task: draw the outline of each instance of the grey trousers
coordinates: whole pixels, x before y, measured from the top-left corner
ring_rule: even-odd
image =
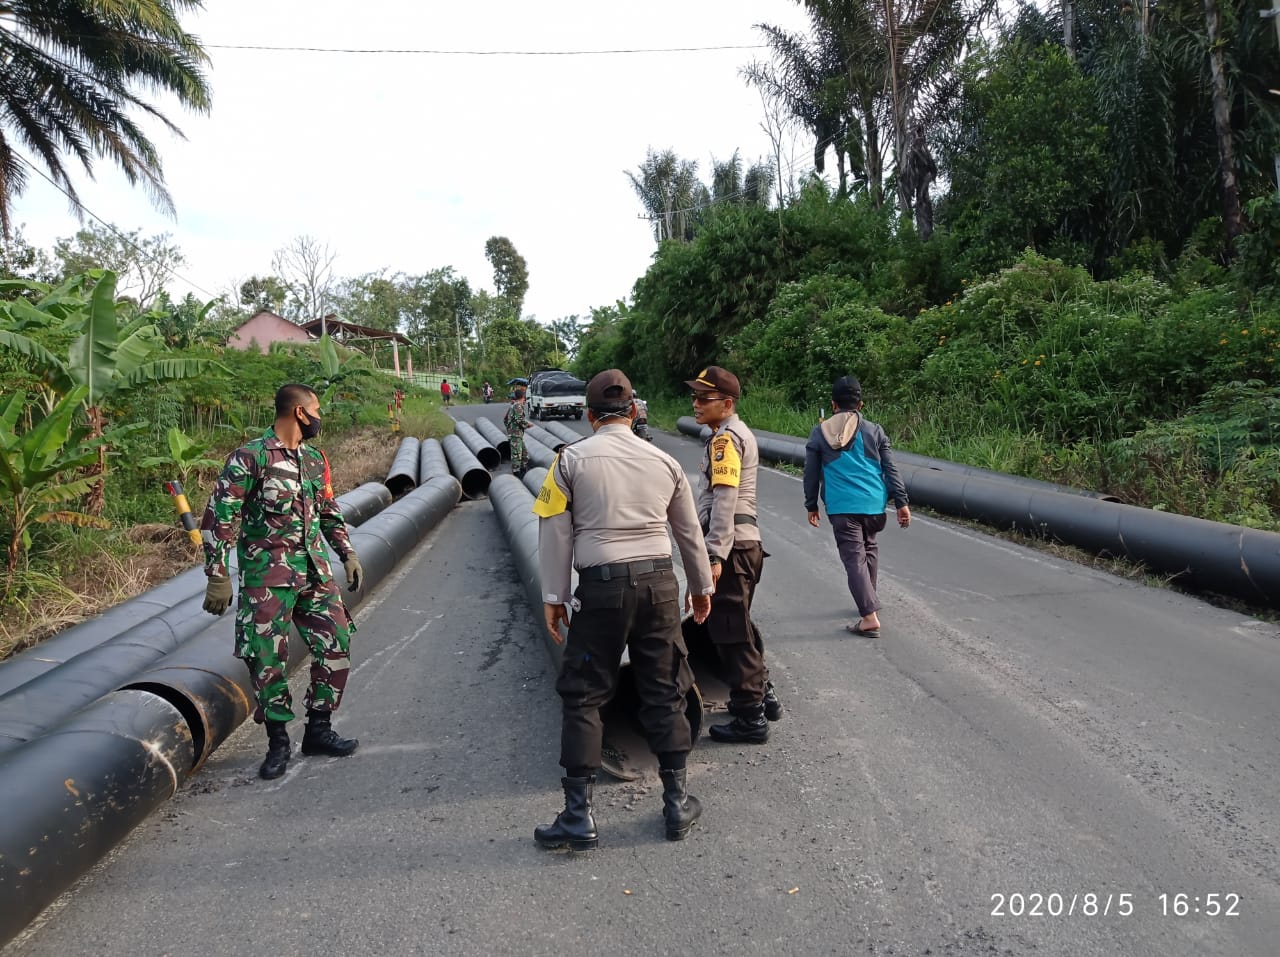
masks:
[[[883,512],[877,515],[841,514],[829,515],[838,551],[847,573],[848,587],[860,615],[865,617],[882,608],[876,592],[878,557],[877,534],[887,526],[887,514]]]

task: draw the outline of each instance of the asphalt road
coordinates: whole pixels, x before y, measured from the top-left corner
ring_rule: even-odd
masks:
[[[363,743],[350,760],[295,758],[286,777],[268,784],[254,777],[265,744],[260,728],[242,727],[189,786],[51,910],[5,954],[184,955],[425,954],[492,955],[698,954],[1063,955],[1273,955],[1280,951],[1278,830],[1280,634],[1275,627],[1164,590],[1150,589],[941,521],[920,518],[905,532],[892,525],[882,538],[882,639],[854,639],[841,629],[853,612],[829,530],[806,525],[798,478],[771,470],[761,472],[761,529],[770,555],[755,607],[786,714],[765,746],[722,746],[703,739],[690,757],[690,785],[707,810],[686,843],[663,840],[659,781],[597,785],[600,850],[576,855],[537,849],[531,830],[559,810],[558,709],[548,659],[487,501],[463,503],[360,612],[354,675],[337,726]],[[694,470],[700,450],[695,440],[660,435],[657,442]],[[456,408],[458,417],[501,414],[503,406]]]

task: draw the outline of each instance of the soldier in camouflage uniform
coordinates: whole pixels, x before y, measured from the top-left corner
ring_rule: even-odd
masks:
[[[524,433],[529,425],[526,404],[526,394],[524,388],[517,388],[513,394],[512,401],[504,417],[504,424],[509,438],[512,473],[522,478],[528,468],[528,455],[524,441]]]
[[[290,624],[296,625],[312,654],[311,680],[305,703],[308,719],[301,748],[304,755],[347,756],[355,751],[359,741],[341,738],[331,727],[329,715],[339,707],[348,676],[350,639],[355,630],[334,580],[324,543],[326,538],[342,559],[350,589],[359,588],[363,571],[350,543],[341,510],[333,496],[328,463],[322,452],[305,443],[319,434],[321,421],[317,394],[306,385],[288,384],[277,390],[275,424],[261,437],[232,452],[212,493],[201,523],[208,586],[203,609],[218,616],[227,611],[232,597],[227,555],[240,518],[237,555],[241,584],[235,630],[235,654],[247,664],[258,703],[253,718],[267,727],[270,750],[258,773],[267,780],[284,774],[291,750],[286,723],[294,717],[287,675]]]

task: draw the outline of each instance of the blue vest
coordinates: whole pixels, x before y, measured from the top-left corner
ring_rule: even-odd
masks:
[[[846,514],[875,515],[883,512],[888,501],[888,492],[882,474],[880,463],[867,457],[864,451],[862,428],[857,430],[852,445],[831,461],[823,464],[823,500],[828,514]]]

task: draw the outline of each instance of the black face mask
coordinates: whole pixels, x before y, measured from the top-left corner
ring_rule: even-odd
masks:
[[[322,421],[319,416],[313,417],[303,409],[302,413],[306,420],[305,422],[300,422],[301,437],[305,440],[313,439],[318,436],[321,430]]]

